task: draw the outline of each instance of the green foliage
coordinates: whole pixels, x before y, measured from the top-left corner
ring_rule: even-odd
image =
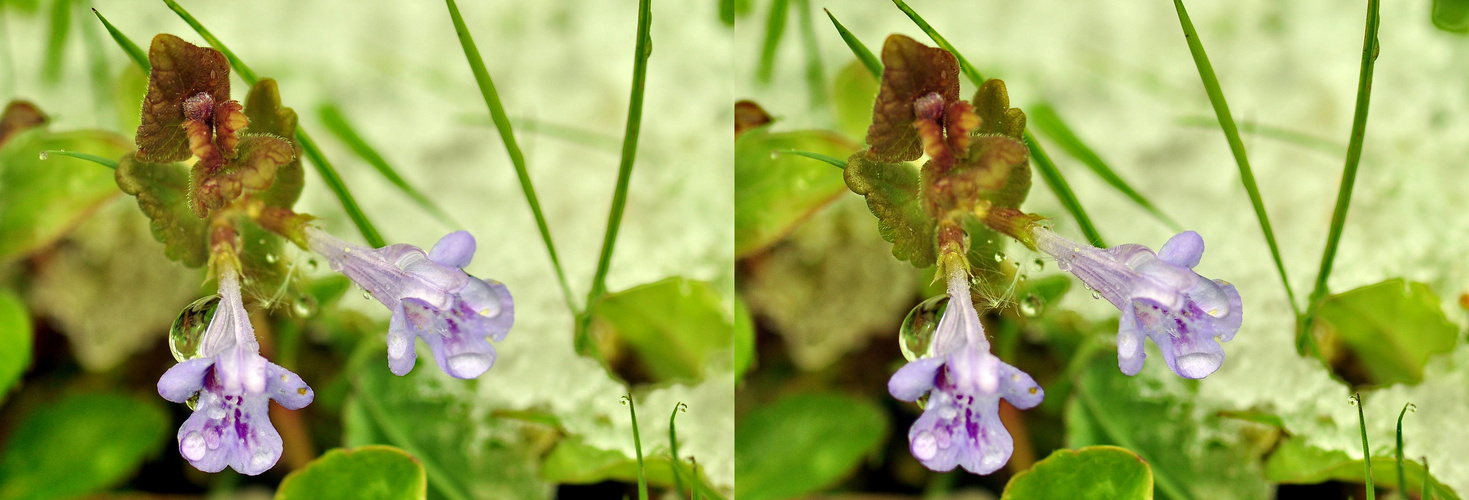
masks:
[[[113,173],[90,162],[59,155],[43,160],[40,151],[63,150],[112,158],[118,157],[129,149],[126,139],[114,133],[94,130],[63,132],[50,132],[43,129],[32,129],[10,138],[0,149],[0,236],[0,261],[6,261],[54,241],[101,202],[114,194],[111,178]]]
[[[605,296],[594,310],[597,324],[630,349],[656,381],[699,380],[711,367],[726,367],[732,347],[732,324],[722,310],[720,297],[709,283],[681,278],[669,278]]]
[[[1363,366],[1373,383],[1384,385],[1398,383],[1415,384],[1422,380],[1424,366],[1431,355],[1451,351],[1456,343],[1457,327],[1445,317],[1440,300],[1427,284],[1407,281],[1399,278],[1385,281],[1327,297],[1318,308],[1318,326],[1326,330],[1321,336],[1323,353],[1329,353],[1337,342]]]
[[[430,488],[443,497],[453,500],[484,499],[541,499],[550,497],[550,488],[537,477],[536,458],[541,450],[535,448],[552,430],[542,425],[471,413],[468,402],[446,393],[441,385],[455,383],[425,372],[438,371],[436,367],[422,365],[433,362],[421,356],[417,369],[405,377],[392,377],[384,363],[368,363],[355,377],[355,399],[344,407],[343,435],[346,445],[387,444],[401,449],[417,458],[426,472]]]
[[[879,232],[883,239],[894,244],[892,253],[897,259],[910,262],[914,267],[925,268],[933,265],[937,257],[935,238],[935,221],[925,212],[920,195],[921,186],[919,172],[910,163],[886,163],[870,160],[866,154],[858,152],[849,158],[847,167],[844,171],[844,178],[849,189],[865,197],[869,209],[878,219]]]
[[[100,491],[131,476],[145,458],[163,449],[169,433],[169,419],[158,402],[145,402],[129,397],[110,394],[68,395],[55,403],[38,409],[23,419],[11,435],[0,457],[0,499],[43,499],[76,497]]]
[[[249,121],[249,130],[254,133],[269,134],[276,137],[287,138],[296,137],[298,117],[292,108],[282,107],[277,84],[273,79],[265,78],[260,80],[252,86],[245,101],[244,112]],[[299,198],[304,186],[304,171],[301,164],[301,147],[297,143],[293,148],[291,161],[278,167],[275,173],[273,183],[258,195],[267,205],[290,209]]]
[[[872,120],[873,103],[878,93],[878,79],[870,74],[859,62],[855,61],[841,68],[833,81],[833,112],[836,118],[838,130],[849,137],[864,137]]]
[[[874,455],[885,441],[889,424],[886,413],[874,403],[863,399],[833,393],[796,395],[753,409],[736,424],[736,468],[738,497],[745,500],[761,500],[799,497],[832,485],[852,473],[865,457]]]
[[[1138,454],[1150,464],[1158,491],[1170,499],[1255,499],[1269,496],[1270,486],[1260,477],[1258,460],[1274,435],[1274,430],[1250,423],[1199,414],[1194,398],[1198,383],[1177,378],[1162,364],[1159,352],[1148,343],[1150,361],[1138,377],[1128,377],[1118,370],[1115,356],[1099,355],[1078,374],[1074,395],[1066,410],[1067,446],[1074,447],[1108,444],[1124,447]]]
[[[1306,443],[1306,439],[1294,437],[1282,440],[1266,461],[1263,472],[1265,479],[1272,482],[1290,484],[1314,484],[1333,480],[1360,483],[1365,480],[1363,460],[1350,458],[1345,451],[1328,451]],[[1456,500],[1460,498],[1455,492],[1444,486],[1428,475],[1424,466],[1414,460],[1405,460],[1403,470],[1409,490],[1417,490],[1423,488],[1425,476],[1433,486],[1438,498]],[[1398,487],[1395,457],[1372,457],[1373,471],[1374,484],[1392,487]]]
[[[754,321],[742,296],[736,296],[734,300],[733,336],[734,356],[734,371],[737,382],[754,366],[756,354]]]
[[[148,163],[137,160],[133,154],[126,154],[119,161],[115,176],[116,185],[124,192],[136,197],[138,205],[151,221],[150,226],[154,239],[165,245],[165,255],[189,267],[200,267],[208,261],[208,228],[205,220],[195,217],[188,206],[189,174],[185,167],[178,163]]]
[[[867,154],[873,161],[891,162],[910,161],[920,158],[923,152],[923,143],[914,124],[916,118],[914,104],[916,100],[931,93],[938,93],[943,99],[943,103],[951,103],[959,100],[959,86],[957,64],[954,55],[942,49],[929,47],[903,35],[894,34],[888,37],[882,51],[883,72],[878,95],[873,110],[873,120],[866,137],[869,150]]]
[[[276,500],[324,500],[337,499],[398,500],[425,499],[427,495],[426,475],[422,466],[415,457],[399,449],[388,446],[366,446],[352,449],[332,449],[313,460],[303,468],[292,472],[282,482],[275,496]]]
[[[0,402],[4,401],[10,390],[18,381],[31,362],[32,348],[32,327],[27,309],[18,296],[8,290],[0,289]]]
[[[1093,446],[1074,450],[1064,449],[1053,452],[1049,457],[1034,464],[1032,468],[1015,475],[1005,488],[1000,500],[1024,500],[1101,498],[1121,500],[1133,499],[1148,500],[1153,499],[1153,481],[1151,469],[1146,461],[1127,449],[1111,446]]]
[[[791,154],[781,154],[776,151],[797,150],[840,157],[849,155],[859,147],[838,134],[818,130],[772,133],[766,128],[757,128],[740,135],[735,141],[735,255],[743,257],[768,246],[781,238],[812,213],[842,193],[844,187],[842,172],[827,165]]]
[[[1433,4],[1431,17],[1434,25],[1442,30],[1455,33],[1469,33],[1469,0],[1433,0]]]
[[[587,444],[580,437],[569,437],[558,442],[540,465],[540,479],[550,483],[575,484],[592,484],[609,480],[636,482],[638,475],[638,464],[635,458],[629,457],[618,451],[600,449]],[[672,464],[666,455],[644,457],[643,469],[648,484],[666,488],[676,485]],[[699,482],[694,484],[695,489],[706,498],[724,498],[704,482],[705,475],[701,473]],[[687,461],[679,464],[679,475],[686,480],[695,476]]]

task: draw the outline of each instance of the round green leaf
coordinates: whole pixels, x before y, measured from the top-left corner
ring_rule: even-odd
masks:
[[[333,449],[314,460],[304,468],[293,472],[284,479],[276,495],[275,499],[394,499],[426,499],[427,478],[422,465],[416,458],[397,448],[374,445],[351,449]]]
[[[1129,450],[1113,446],[1094,446],[1073,450],[1063,449],[1038,462],[1030,469],[1014,476],[1003,491],[1002,500],[1022,500],[1100,498],[1121,500],[1153,498],[1153,480],[1151,470],[1147,462]]]
[[[802,394],[784,399],[754,410],[736,424],[736,455],[737,497],[743,500],[755,500],[799,497],[832,485],[851,473],[865,457],[878,452],[886,437],[888,424],[885,412],[872,402],[840,394]]]
[[[168,418],[159,404],[114,394],[71,395],[53,404],[36,409],[12,433],[0,459],[0,498],[50,499],[76,497],[99,491],[129,478],[145,458],[163,448],[168,436]]]

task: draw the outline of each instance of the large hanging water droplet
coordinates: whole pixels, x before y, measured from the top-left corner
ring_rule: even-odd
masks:
[[[211,295],[199,299],[185,307],[176,319],[170,329],[169,336],[169,347],[176,360],[180,362],[203,356],[199,351],[202,344],[204,334],[220,301],[220,295]]]
[[[1027,293],[1025,297],[1019,302],[1018,307],[1021,314],[1027,317],[1037,317],[1044,309],[1044,301],[1040,296],[1032,293]]]
[[[948,295],[941,295],[926,300],[912,309],[903,322],[900,329],[900,348],[906,359],[910,361],[929,356],[934,335],[940,320],[947,307],[949,300]]]

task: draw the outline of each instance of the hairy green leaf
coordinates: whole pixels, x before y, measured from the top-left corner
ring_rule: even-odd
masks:
[[[850,157],[843,175],[847,185],[853,192],[865,196],[869,210],[878,218],[879,231],[884,240],[894,243],[892,254],[900,260],[908,261],[916,267],[923,268],[933,265],[936,261],[935,232],[936,221],[925,212],[920,197],[920,173],[908,163],[888,163],[872,160],[864,153],[857,153]]]
[[[123,192],[135,196],[139,207],[151,221],[150,226],[154,238],[165,245],[165,255],[190,267],[200,267],[208,261],[208,230],[206,221],[195,216],[189,208],[188,195],[190,183],[188,170],[181,163],[152,163],[140,161],[132,154],[126,154],[119,161],[115,176],[116,183]]]
[[[258,81],[251,89],[246,99],[244,111],[250,122],[248,130],[254,133],[262,133],[288,139],[296,136],[298,117],[292,108],[282,106],[277,84],[273,79],[265,78]],[[279,167],[275,173],[274,180],[270,187],[258,195],[267,205],[290,209],[299,198],[304,186],[304,172],[301,162],[301,145],[292,141],[294,148],[294,155],[290,162]]]

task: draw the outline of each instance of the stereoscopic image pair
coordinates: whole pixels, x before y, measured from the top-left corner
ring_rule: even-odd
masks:
[[[691,2],[201,2],[185,0],[0,0],[0,362],[0,499],[124,498],[433,499],[1175,499],[1345,498],[1456,499],[1469,488],[1469,209],[1469,1],[1095,3],[913,0],[710,0]]]

